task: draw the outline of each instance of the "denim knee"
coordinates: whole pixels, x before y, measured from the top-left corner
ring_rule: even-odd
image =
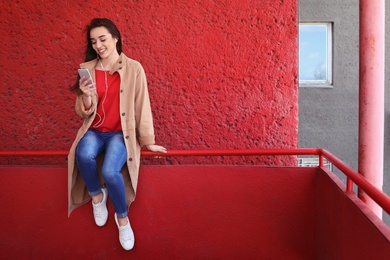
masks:
[[[108,170],[102,169],[102,173],[103,179],[104,179],[106,183],[111,184],[118,185],[116,184],[121,183],[123,182],[122,175],[120,172],[117,172],[112,170]]]

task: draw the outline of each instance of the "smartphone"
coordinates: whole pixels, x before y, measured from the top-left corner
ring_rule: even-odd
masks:
[[[87,79],[90,79],[91,83],[93,83],[93,81],[90,73],[89,70],[84,68],[85,69],[78,69],[78,74],[79,72],[80,77],[83,77]]]

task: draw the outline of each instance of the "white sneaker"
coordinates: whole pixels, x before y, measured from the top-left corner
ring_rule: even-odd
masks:
[[[119,239],[120,243],[125,250],[131,250],[134,246],[135,240],[133,231],[130,225],[129,219],[128,222],[125,226],[120,226],[117,219],[117,215],[116,212],[114,217],[118,227],[119,233]]]
[[[102,188],[103,198],[101,202],[96,204],[93,203],[93,200],[92,202],[94,219],[97,226],[104,226],[107,221],[108,217],[108,211],[106,205],[107,197],[107,190],[106,188]]]

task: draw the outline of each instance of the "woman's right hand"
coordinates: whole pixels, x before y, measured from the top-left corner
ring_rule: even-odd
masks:
[[[80,89],[86,97],[90,97],[95,91],[95,84],[93,84],[91,80],[84,77],[82,77],[81,79],[80,77],[79,83]]]
[[[93,84],[91,80],[84,77],[81,77],[79,81],[80,90],[82,91],[83,95],[83,101],[85,109],[90,109],[92,105],[92,98],[91,98],[93,94],[96,90],[95,89],[95,84]]]

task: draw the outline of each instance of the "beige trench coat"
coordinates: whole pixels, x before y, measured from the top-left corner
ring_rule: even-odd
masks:
[[[138,175],[140,163],[140,150],[143,145],[155,144],[155,140],[152,115],[146,78],[142,65],[138,62],[127,57],[122,53],[116,62],[112,67],[110,74],[118,72],[121,80],[120,87],[120,110],[121,124],[127,152],[127,161],[121,171],[124,178],[126,194],[126,200],[128,207],[135,198],[138,180]],[[96,114],[97,101],[97,94],[95,93],[92,99],[92,107],[86,111],[81,96],[77,96],[75,108],[77,113],[80,117],[84,118],[84,122],[79,130],[68,155],[68,217],[74,209],[86,203],[90,200],[89,194],[75,161],[75,151],[79,141],[90,127]],[[95,68],[97,59],[81,64],[79,68],[88,68],[95,83]],[[99,171],[99,177],[102,185],[104,182],[100,172]],[[103,154],[98,160],[98,165],[101,165]]]

